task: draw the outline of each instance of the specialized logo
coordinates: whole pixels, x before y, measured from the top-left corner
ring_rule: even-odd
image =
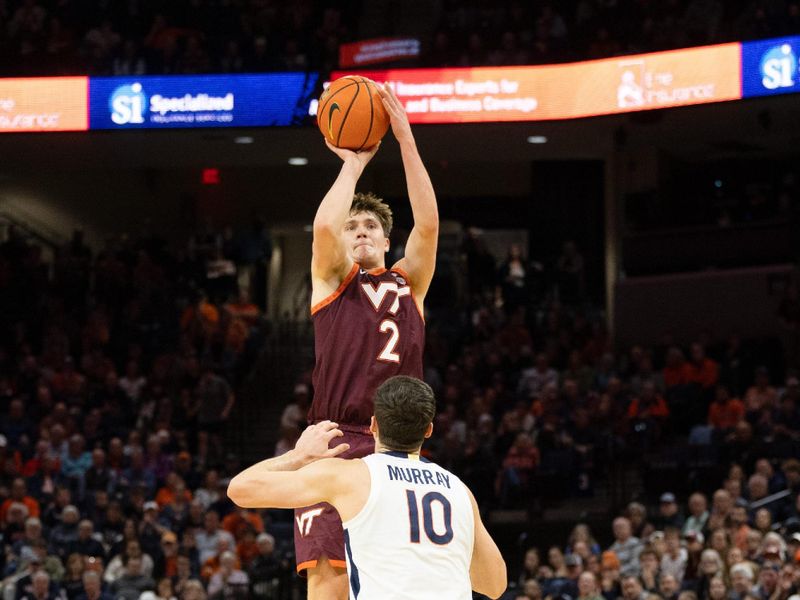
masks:
[[[328,130],[329,138],[333,139],[332,126],[332,122],[334,111],[338,111],[341,110],[337,102],[333,102],[328,113]]]
[[[147,98],[144,92],[141,84],[137,82],[129,85],[124,85],[115,89],[110,98],[109,102],[111,113],[111,120],[117,125],[140,124],[144,123],[144,114],[147,109]]]
[[[313,520],[323,512],[323,508],[317,508],[305,512],[295,517],[299,532],[302,537],[308,536],[313,523]]]
[[[798,73],[798,58],[789,43],[786,43],[768,50],[763,56],[759,65],[762,85],[767,89],[774,90],[793,87],[796,82],[795,78]]]
[[[401,287],[395,282],[382,282],[376,287],[369,283],[362,284],[362,288],[365,293],[377,312],[383,303],[386,296],[389,292],[393,292],[395,295],[394,301],[389,308],[389,312],[394,315],[399,311],[399,299],[405,296],[409,296],[411,293],[410,287],[406,286]]]

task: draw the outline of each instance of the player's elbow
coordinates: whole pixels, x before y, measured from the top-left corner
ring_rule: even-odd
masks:
[[[236,476],[230,482],[227,489],[227,494],[229,498],[233,503],[242,508],[258,508],[256,501],[256,495],[258,486],[252,481],[245,479],[240,476]]]

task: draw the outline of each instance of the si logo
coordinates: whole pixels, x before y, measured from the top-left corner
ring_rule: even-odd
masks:
[[[147,98],[144,92],[141,84],[137,82],[129,85],[124,85],[115,89],[110,98],[109,105],[111,112],[111,120],[117,125],[140,124],[144,123],[144,115],[147,104]]]
[[[798,71],[798,61],[797,57],[789,43],[785,43],[780,46],[772,48],[764,54],[759,65],[762,78],[761,82],[766,89],[774,90],[793,87],[795,84],[795,77]]]

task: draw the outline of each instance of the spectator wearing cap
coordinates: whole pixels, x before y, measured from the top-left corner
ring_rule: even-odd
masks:
[[[672,528],[665,528],[664,535],[666,549],[661,558],[660,565],[660,571],[662,575],[667,574],[673,576],[679,584],[683,581],[685,571],[688,559],[688,554],[686,549],[681,545],[680,534],[679,530]]]
[[[618,517],[613,522],[613,533],[615,540],[613,544],[609,547],[610,551],[614,552],[620,563],[620,571],[623,576],[632,575],[637,575],[639,570],[639,555],[642,549],[642,544],[640,540],[632,535],[631,521],[624,517]]]
[[[661,531],[669,527],[673,527],[677,529],[681,529],[684,523],[684,518],[679,509],[675,495],[671,492],[665,492],[660,496],[658,513],[654,519],[654,526]]]
[[[114,600],[114,596],[103,589],[102,580],[100,575],[97,571],[91,570],[85,570],[82,576],[83,592],[76,597],[75,600]]]
[[[688,510],[689,514],[683,525],[682,530],[684,534],[689,530],[700,531],[704,531],[706,527],[709,518],[708,503],[706,496],[698,491],[690,495],[688,502]]]
[[[90,519],[83,519],[78,524],[78,534],[77,539],[69,544],[67,550],[68,554],[76,553],[88,557],[99,557],[105,561],[106,557],[106,553],[102,544],[95,538],[94,529],[94,525]]]

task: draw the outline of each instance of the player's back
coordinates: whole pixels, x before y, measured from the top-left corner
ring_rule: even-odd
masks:
[[[472,596],[469,572],[474,542],[474,514],[467,489],[457,477],[439,466],[403,453],[392,452],[369,455],[363,459],[369,468],[371,484],[368,500],[360,513],[344,524],[351,600],[470,600]]]
[[[312,421],[331,419],[342,425],[368,426],[373,412],[372,398],[377,387],[392,376],[405,375],[422,378],[422,356],[425,342],[424,321],[413,297],[407,275],[399,269],[365,271],[355,265],[335,293],[311,308],[315,334],[315,351],[316,361],[313,374],[314,396],[309,416]]]

